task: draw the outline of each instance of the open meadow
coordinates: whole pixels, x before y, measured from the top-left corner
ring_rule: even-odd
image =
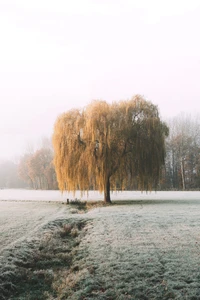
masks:
[[[200,299],[200,219],[199,215],[200,207],[200,192],[173,192],[144,194],[127,192],[116,195],[113,205],[104,207],[100,206],[87,210],[85,206],[79,204],[66,205],[62,204],[63,199],[50,198],[45,201],[15,201],[1,198],[0,205],[0,299],[70,299],[75,300],[82,299],[108,299],[112,300],[135,299]],[[116,199],[119,195],[126,200]]]

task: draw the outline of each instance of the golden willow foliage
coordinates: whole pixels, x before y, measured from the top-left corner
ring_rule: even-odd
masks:
[[[84,191],[88,191],[91,187],[100,191],[104,191],[104,201],[110,202],[110,189],[113,190],[117,187],[122,189],[127,183],[132,184],[137,184],[141,190],[150,190],[157,187],[161,167],[164,163],[165,153],[165,138],[168,133],[168,127],[160,120],[157,107],[150,102],[145,101],[141,96],[136,96],[130,100],[109,104],[104,101],[94,101],[82,110],[73,109],[63,114],[57,119],[54,130],[53,141],[55,156],[54,160],[58,183],[60,190],[74,191],[79,190]]]

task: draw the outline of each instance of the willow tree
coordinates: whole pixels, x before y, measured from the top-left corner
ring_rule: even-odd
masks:
[[[75,192],[76,190],[87,191],[91,188],[104,192],[104,201],[108,203],[111,202],[110,195],[110,191],[120,187],[123,188],[127,183],[132,184],[136,183],[141,190],[150,190],[156,187],[158,183],[161,167],[164,163],[165,153],[165,137],[168,133],[168,128],[160,119],[157,107],[140,96],[136,96],[130,100],[109,104],[104,101],[94,101],[82,110],[75,109],[67,112],[59,116],[55,124],[53,139],[55,154],[54,162],[60,191],[71,191]]]

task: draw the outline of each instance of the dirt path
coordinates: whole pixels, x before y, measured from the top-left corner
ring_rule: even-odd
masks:
[[[52,220],[65,216],[68,212],[68,208],[64,205],[55,203],[39,202],[28,202],[6,201],[0,201],[0,255],[2,255],[2,252],[7,249],[12,247],[15,244],[22,241],[27,238],[33,236],[36,231],[41,227]]]

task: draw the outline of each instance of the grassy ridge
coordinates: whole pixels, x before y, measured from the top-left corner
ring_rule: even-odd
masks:
[[[85,226],[89,222],[87,218],[82,218],[80,214],[86,212],[93,207],[102,206],[102,203],[90,202],[70,201],[69,210],[71,214],[71,218],[69,217],[65,220],[61,219],[49,223],[39,232],[34,237],[29,239],[21,245],[17,244],[12,249],[8,249],[0,259],[0,300],[15,299],[27,299],[31,300],[54,299],[65,299],[72,296],[76,288],[77,282],[85,276],[85,271],[80,271],[78,265],[78,260],[82,258],[82,254],[78,255],[77,252],[79,244],[86,231]]]
[[[7,251],[6,258],[2,262],[0,280],[0,299],[27,299],[31,300],[54,299],[61,299],[64,292],[66,298],[72,293],[73,285],[75,285],[75,280],[72,275],[76,272],[76,267],[73,266],[74,258],[77,258],[77,248],[84,233],[84,228],[87,222],[86,220],[78,219],[69,219],[67,220],[58,220],[48,224],[47,228],[43,228],[43,233],[35,239],[27,242],[12,251]],[[61,293],[63,283],[60,282],[60,278],[67,278],[71,285],[68,285],[68,289]]]

